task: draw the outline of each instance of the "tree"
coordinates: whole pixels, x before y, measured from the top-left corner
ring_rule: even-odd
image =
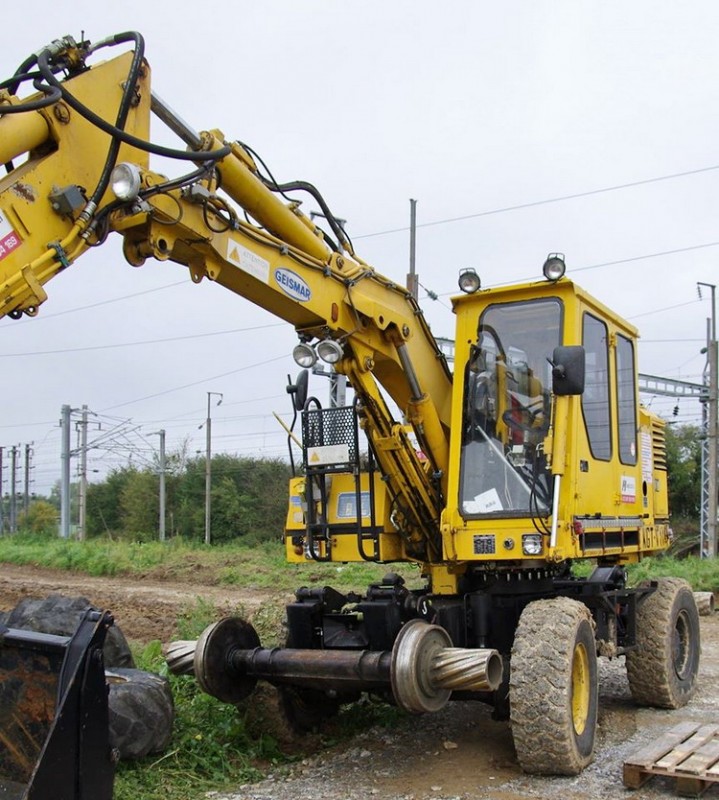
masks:
[[[290,467],[285,461],[219,454],[212,458],[212,542],[224,542],[240,538],[249,543],[280,538],[284,528]],[[136,539],[154,538],[157,532],[159,507],[158,478],[156,469],[137,470],[133,467],[126,467],[112,472],[104,482],[90,485],[88,492],[88,535],[115,534]],[[181,454],[167,478],[167,514],[171,529],[170,534],[201,541],[204,537],[205,517],[205,458],[188,459]]]
[[[137,471],[133,468],[125,467],[112,470],[103,482],[89,484],[87,495],[87,535],[91,537],[106,534],[119,534],[123,528],[123,520],[122,497],[124,489],[130,478]]]
[[[158,484],[158,478],[152,471],[146,470],[140,471],[134,470],[129,473],[120,493],[119,499],[121,527],[123,533],[133,539],[142,539],[155,538],[158,527],[158,511],[159,507]]]
[[[679,426],[666,426],[666,437],[667,459],[670,510],[673,516],[695,518],[699,516],[701,500],[701,462],[702,434],[699,427],[692,425],[681,425]]]

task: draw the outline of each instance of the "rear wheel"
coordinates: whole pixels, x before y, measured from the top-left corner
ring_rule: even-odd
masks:
[[[561,597],[532,602],[523,610],[515,635],[510,668],[510,714],[513,736],[518,759],[523,771],[531,773],[577,775],[591,762],[593,755],[598,706],[597,662],[593,623],[589,610],[577,601]]]
[[[668,708],[678,708],[686,705],[695,692],[700,655],[700,631],[698,614],[694,597],[690,587],[685,581],[675,578],[659,579],[657,589],[640,604],[637,610],[637,646],[626,655],[627,674],[633,699],[640,705]]]

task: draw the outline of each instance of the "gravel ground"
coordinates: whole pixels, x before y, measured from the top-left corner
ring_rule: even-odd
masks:
[[[601,797],[605,800],[638,800],[677,797],[673,782],[656,777],[639,790],[631,792],[622,787],[622,764],[628,756],[672,726],[684,720],[719,724],[719,612],[712,617],[701,617],[703,648],[698,693],[687,707],[672,712],[636,708],[631,700],[622,658],[610,662],[600,658],[600,713],[595,760],[579,777],[551,778],[524,775],[518,767],[508,724],[491,721],[489,707],[474,703],[452,703],[439,714],[405,719],[392,729],[374,728],[255,784],[239,787],[234,794],[211,793],[212,800],[365,800],[380,796],[384,800],[467,800],[535,798],[570,800]],[[113,610],[117,623],[129,638],[142,643],[156,638],[167,643],[177,636],[173,624],[179,610],[201,596],[216,603],[229,613],[240,604],[250,615],[262,603],[276,600],[276,593],[160,582],[156,583],[119,578],[96,578],[35,568],[4,565],[0,579],[0,610],[9,609],[24,596],[45,596],[51,592],[89,596],[96,605]],[[706,796],[719,798],[719,789],[713,787]]]
[[[595,760],[579,777],[555,778],[523,775],[517,764],[508,723],[492,722],[489,708],[476,703],[451,703],[439,714],[404,719],[397,728],[373,728],[336,747],[305,760],[284,772],[276,772],[259,783],[241,786],[232,794],[210,793],[214,800],[364,800],[378,796],[385,800],[466,800],[534,798],[626,800],[676,797],[675,782],[656,777],[640,789],[630,792],[622,784],[622,768],[625,758],[682,720],[719,724],[719,613],[702,619],[702,657],[698,693],[687,707],[674,711],[639,709],[631,701],[623,657],[612,661],[600,658],[600,714]],[[719,789],[711,788],[708,796],[719,796]]]

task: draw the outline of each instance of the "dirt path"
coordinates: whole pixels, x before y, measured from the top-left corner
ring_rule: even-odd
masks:
[[[656,778],[640,790],[629,792],[622,786],[622,763],[630,754],[682,720],[719,724],[719,613],[711,617],[702,617],[702,658],[698,693],[688,706],[675,712],[636,708],[631,699],[623,659],[600,660],[600,712],[595,761],[577,778],[553,778],[526,776],[518,768],[508,724],[492,721],[488,707],[472,703],[451,703],[439,714],[408,718],[392,729],[377,728],[361,733],[348,742],[308,758],[291,769],[277,773],[258,784],[239,787],[232,800],[365,800],[377,797],[386,800],[465,800],[546,798],[550,800],[575,800],[600,797],[604,800],[641,800],[676,797],[674,783]],[[0,569],[0,610],[8,610],[23,596],[44,596],[53,592],[86,596],[94,605],[111,610],[128,638],[144,643],[156,638],[166,643],[175,637],[174,620],[179,611],[194,604],[198,596],[217,605],[222,614],[241,606],[249,615],[264,602],[281,598],[274,592],[114,578],[93,578],[77,574],[3,565]],[[708,796],[719,796],[719,790],[711,789]]]
[[[87,597],[94,606],[113,612],[116,623],[128,639],[142,643],[158,639],[164,643],[176,638],[175,619],[182,610],[193,606],[199,597],[214,604],[222,614],[234,612],[240,607],[249,616],[264,602],[281,596],[269,590],[252,590],[201,585],[147,581],[143,579],[95,577],[75,573],[3,564],[0,568],[0,611],[10,610],[22,597],[44,597],[53,593]]]

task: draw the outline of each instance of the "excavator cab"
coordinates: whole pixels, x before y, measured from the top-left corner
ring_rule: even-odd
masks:
[[[445,541],[446,555],[469,562],[500,562],[508,566],[529,560],[549,565],[570,558],[597,557],[613,564],[636,560],[647,553],[667,548],[669,533],[666,502],[666,466],[663,456],[663,422],[640,407],[636,380],[636,329],[565,277],[555,281],[543,281],[479,291],[453,299],[457,316],[456,375],[463,380],[454,382],[451,462],[459,465],[450,476],[444,520],[451,537]]]
[[[89,608],[72,637],[59,636],[0,626],[0,797],[21,800],[111,800],[113,791],[114,761],[109,743],[108,705],[102,648],[107,630],[112,623],[112,616]]]

